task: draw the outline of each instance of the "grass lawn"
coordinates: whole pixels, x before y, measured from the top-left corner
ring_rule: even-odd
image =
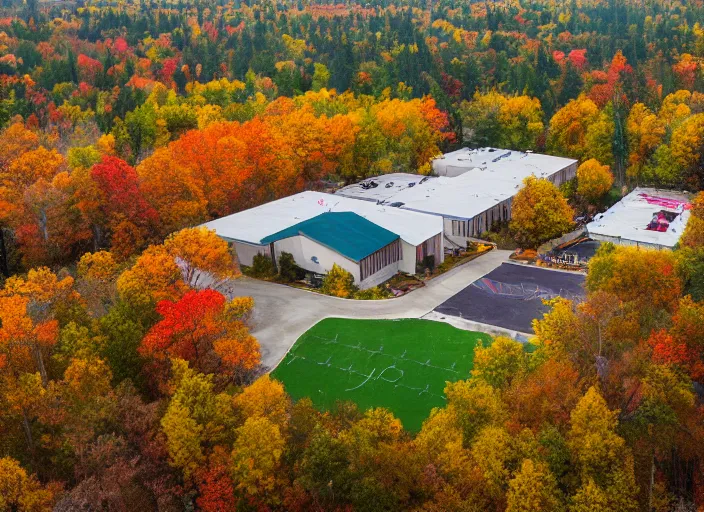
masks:
[[[310,397],[316,407],[330,410],[338,400],[353,401],[363,410],[373,407],[384,407],[390,410],[400,419],[407,430],[418,431],[432,408],[445,405],[443,393],[446,381],[455,381],[469,378],[472,367],[474,348],[478,341],[489,342],[491,338],[487,334],[461,330],[445,323],[416,319],[384,320],[357,320],[330,318],[321,321],[301,336],[271,375],[283,382],[288,393],[295,399]]]

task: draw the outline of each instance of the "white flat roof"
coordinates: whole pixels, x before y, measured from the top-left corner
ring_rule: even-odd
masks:
[[[593,221],[587,225],[588,234],[597,238],[600,236],[618,238],[635,242],[673,247],[681,237],[691,212],[683,207],[690,202],[688,195],[683,192],[646,188],[636,188],[603,214],[597,215]],[[668,230],[663,232],[646,229],[655,214],[662,211],[681,213],[669,224]]]
[[[572,164],[575,160],[530,153],[510,152],[511,154],[494,162],[486,156],[491,155],[495,158],[509,152],[504,150],[497,150],[493,152],[474,150],[472,160],[481,164],[488,160],[488,164],[468,168],[460,174],[453,177],[444,176],[430,177],[398,173],[382,175],[337,190],[336,195],[388,204],[403,203],[402,208],[422,212],[462,219],[470,219],[515,195],[522,186],[524,179],[531,175],[541,178],[548,178]],[[448,154],[443,158],[456,160],[462,155],[472,150],[460,150]],[[377,187],[366,187],[369,182],[377,183]]]
[[[482,168],[488,171],[509,167],[517,170],[523,168],[531,171],[540,178],[540,173],[551,175],[577,162],[576,160],[567,158],[529,152],[525,152],[489,147],[476,149],[464,148],[445,154],[433,161],[433,169],[438,176],[456,176],[474,168]]]
[[[368,202],[356,200],[320,192],[306,191],[205,223],[204,226],[214,230],[219,236],[232,240],[258,245],[263,238],[328,211],[341,212],[353,212],[382,227],[397,234],[407,243],[416,246],[443,231],[443,223],[441,218]]]

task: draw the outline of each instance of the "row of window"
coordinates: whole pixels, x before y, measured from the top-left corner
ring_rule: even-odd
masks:
[[[385,267],[402,259],[402,248],[399,240],[397,240],[364,259],[360,263],[360,278],[362,281]]]
[[[463,220],[452,220],[452,235],[465,238],[478,236],[483,232],[487,231],[492,227],[495,222],[508,220],[510,215],[510,202],[504,201],[503,203],[481,214],[474,217],[469,221]]]

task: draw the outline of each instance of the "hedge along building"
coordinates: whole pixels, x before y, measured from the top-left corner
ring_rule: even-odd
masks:
[[[213,230],[233,247],[241,265],[251,266],[255,255],[260,254],[275,258],[283,251],[279,248],[294,243],[285,239],[263,242],[266,238],[327,212],[352,212],[372,223],[399,236],[400,256],[399,261],[389,263],[399,271],[412,274],[427,256],[432,256],[436,265],[443,261],[444,255],[442,238],[443,228],[442,219],[437,217],[323,193],[308,191],[277,200],[206,223],[206,227]],[[326,267],[329,261],[344,267],[350,258],[338,252],[339,247],[330,247],[316,240],[297,241],[301,250],[297,260],[292,250],[283,250],[292,253],[298,265],[313,272],[324,273],[333,266]],[[361,243],[366,236],[365,231],[357,229],[345,231],[345,224],[337,222],[327,228],[338,230]],[[319,266],[313,267],[311,258],[314,254],[305,258],[303,248],[309,250],[311,245],[320,246],[320,254],[326,253],[324,258],[318,257]],[[361,283],[363,274],[360,269],[358,280],[355,276],[355,283],[363,287],[370,282],[365,270],[364,275],[367,283]]]
[[[433,169],[437,176],[424,176],[400,173],[382,175],[338,190],[335,195],[364,200],[378,204],[441,217],[443,221],[444,245],[450,247],[465,246],[469,240],[478,238],[495,223],[508,221],[511,217],[512,199],[523,185],[524,178],[532,175],[547,179],[558,186],[576,176],[577,161],[572,159],[489,148],[474,150],[465,148],[445,155],[433,162]]]

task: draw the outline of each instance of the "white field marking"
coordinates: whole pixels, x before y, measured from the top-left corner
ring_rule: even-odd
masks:
[[[380,379],[387,382],[394,383],[398,382],[404,375],[404,371],[401,369],[397,368],[394,363],[394,365],[389,366],[383,370],[382,371],[376,378],[375,380],[379,380]],[[399,372],[400,372],[400,376],[398,376],[395,380],[391,380],[383,377],[384,373],[389,369],[393,369]]]
[[[376,370],[376,368],[374,368],[367,378],[367,379],[357,386],[353,388],[346,389],[345,391],[350,392],[348,391],[353,391],[360,388],[366,384],[372,377],[374,374]]]
[[[419,392],[418,396],[425,394],[446,400],[445,395],[440,395],[430,392],[430,386],[428,382],[424,388],[409,386],[398,383],[405,375],[405,371],[396,367],[396,363],[400,360],[411,362],[420,366],[424,366],[457,374],[460,373],[455,369],[456,361],[448,368],[430,364],[430,358],[425,362],[410,359],[406,359],[407,349],[399,356],[394,356],[382,353],[385,346],[381,345],[378,350],[373,350],[363,347],[361,340],[355,345],[350,345],[339,342],[339,334],[336,334],[334,338],[326,338],[315,335],[311,337],[321,340],[326,344],[336,344],[349,349],[362,352],[366,352],[371,356],[376,354],[380,354],[393,359],[394,363],[383,370],[375,377],[376,367],[368,375],[353,369],[353,362],[346,368],[335,366],[331,363],[332,356],[329,356],[326,361],[322,362],[314,361],[299,355],[293,355],[287,363],[290,364],[298,359],[316,364],[317,365],[331,367],[340,371],[357,375],[365,378],[358,386],[344,390],[347,392],[354,391],[364,386],[371,380],[382,380],[386,382],[393,383],[395,387],[400,387]],[[384,373],[388,370],[393,368],[402,374],[396,379],[392,380],[383,377]],[[324,393],[320,389],[319,393]]]

